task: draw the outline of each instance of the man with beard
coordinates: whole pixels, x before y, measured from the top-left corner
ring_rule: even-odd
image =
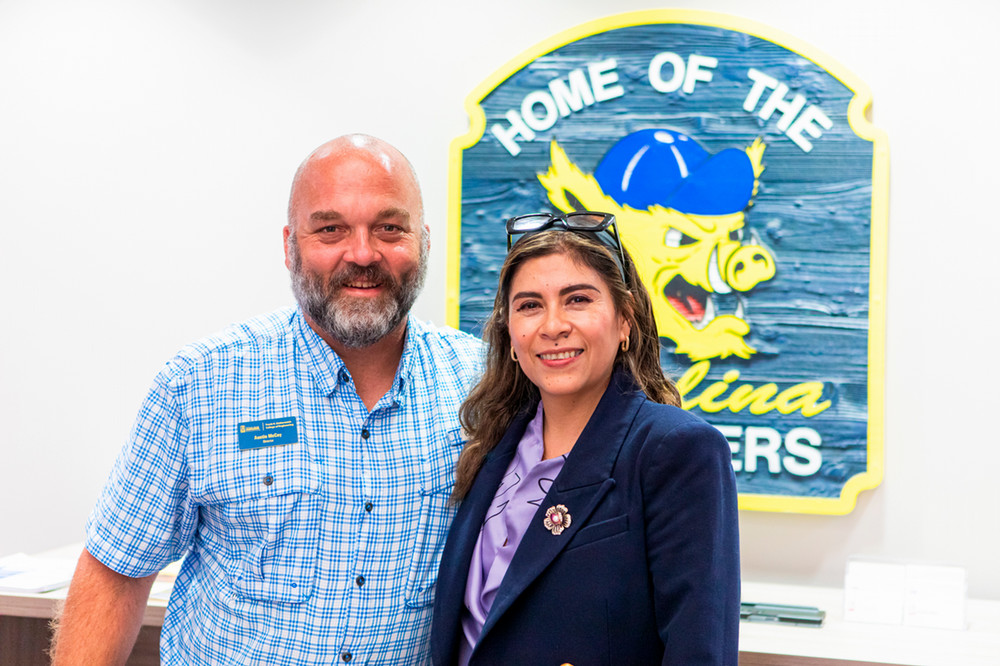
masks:
[[[161,636],[161,658],[164,665],[371,663],[407,665],[424,662],[438,563],[454,508],[449,501],[454,465],[462,443],[456,411],[479,371],[480,342],[452,329],[437,329],[407,316],[425,276],[429,238],[413,168],[394,147],[371,137],[352,135],[329,141],[310,155],[295,174],[284,235],[286,257],[298,306],[250,320],[183,349],[158,375],[88,524],[86,541],[53,647],[55,664],[124,663],[135,640],[152,582],[165,564],[184,558],[170,598]]]

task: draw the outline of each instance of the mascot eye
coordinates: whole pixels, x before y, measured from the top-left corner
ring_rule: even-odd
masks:
[[[671,228],[666,231],[664,243],[667,247],[679,247],[696,243],[698,241],[676,229]]]
[[[738,241],[736,242],[742,241],[743,237],[743,229],[737,229],[729,232],[729,239],[732,241]]]

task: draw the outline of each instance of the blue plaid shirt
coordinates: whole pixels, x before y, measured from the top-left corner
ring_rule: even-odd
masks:
[[[241,666],[340,663],[412,665],[426,661],[433,597],[442,548],[455,509],[447,503],[462,442],[456,411],[481,368],[481,342],[455,330],[434,328],[410,318],[402,360],[390,390],[369,413],[358,396],[343,362],[304,320],[299,310],[289,308],[245,323],[185,348],[159,373],[138,416],[131,435],[88,522],[87,550],[111,569],[134,578],[150,575],[186,555],[170,599],[161,636],[161,655],[164,666],[237,664]],[[241,450],[237,438],[240,423],[296,417],[298,443]]]

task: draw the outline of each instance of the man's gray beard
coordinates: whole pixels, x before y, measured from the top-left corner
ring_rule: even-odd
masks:
[[[357,349],[370,346],[378,342],[395,329],[407,316],[425,282],[427,266],[428,246],[421,233],[418,266],[396,281],[393,276],[377,265],[362,267],[350,263],[326,279],[319,275],[307,273],[303,270],[294,231],[288,237],[292,290],[300,307],[318,327],[346,348]],[[356,299],[339,294],[342,284],[355,280],[378,282],[387,287],[387,291],[376,299]]]

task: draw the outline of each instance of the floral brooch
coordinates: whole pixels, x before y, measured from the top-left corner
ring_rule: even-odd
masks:
[[[570,527],[572,519],[565,505],[559,504],[546,509],[543,525],[554,535],[559,535],[566,529]]]

